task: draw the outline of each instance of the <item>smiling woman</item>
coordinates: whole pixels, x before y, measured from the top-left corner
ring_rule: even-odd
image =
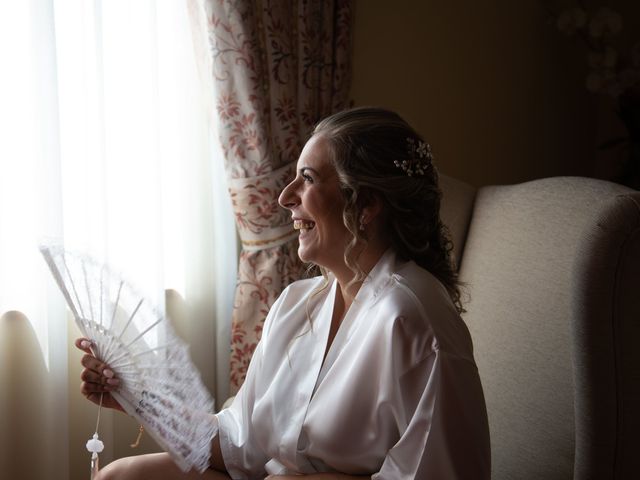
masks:
[[[251,360],[245,381],[230,406],[212,417],[219,430],[212,443],[210,478],[257,479],[306,477],[319,480],[359,478],[384,479],[463,479],[486,480],[490,478],[490,452],[486,408],[469,333],[459,314],[461,309],[457,279],[450,260],[451,243],[439,217],[440,193],[430,146],[399,115],[382,109],[362,108],[340,112],[319,123],[298,159],[296,176],[280,195],[280,204],[290,210],[299,235],[300,259],[320,266],[324,275],[294,282],[284,290],[268,313],[260,341]],[[152,478],[174,480],[191,478],[171,469],[167,456],[143,456],[114,462],[103,471],[104,480]],[[92,392],[107,391],[102,366],[84,371]]]
[[[232,478],[259,477],[261,471],[284,476],[302,474],[315,478],[406,478],[489,479],[490,457],[486,408],[468,331],[459,314],[462,309],[456,275],[450,256],[452,246],[439,215],[440,193],[431,147],[396,113],[376,108],[360,108],[337,113],[320,122],[298,158],[296,178],[283,189],[279,202],[290,211],[299,234],[299,258],[320,266],[325,276],[294,282],[282,294],[269,312],[262,336],[243,386],[231,406],[218,414],[220,453]]]

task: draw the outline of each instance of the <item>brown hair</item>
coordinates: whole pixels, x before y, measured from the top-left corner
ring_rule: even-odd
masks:
[[[385,228],[392,246],[400,258],[413,261],[433,274],[446,288],[457,310],[463,312],[459,284],[451,253],[453,248],[448,231],[440,219],[441,192],[438,183],[438,173],[430,161],[423,175],[408,175],[406,171],[396,165],[393,161],[415,160],[415,150],[409,149],[409,143],[417,144],[424,140],[407,122],[394,112],[379,108],[363,107],[342,111],[319,121],[312,134],[321,136],[327,141],[345,201],[343,216],[344,224],[354,237],[345,250],[345,261],[355,275],[351,283],[363,280],[364,274],[352,254],[356,245],[366,244],[366,239],[360,231],[358,221],[363,207],[374,194],[383,201]]]

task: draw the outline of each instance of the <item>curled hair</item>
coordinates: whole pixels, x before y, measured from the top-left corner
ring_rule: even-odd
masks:
[[[354,273],[354,277],[350,284],[363,280],[365,275],[358,265],[355,247],[366,244],[366,239],[359,229],[358,220],[363,209],[374,196],[378,196],[383,204],[383,231],[389,235],[389,241],[400,258],[413,261],[433,274],[446,288],[457,310],[463,313],[458,277],[452,261],[453,245],[447,229],[440,219],[441,192],[438,183],[438,174],[430,161],[422,175],[409,175],[393,162],[411,161],[415,156],[408,146],[424,141],[412,127],[396,113],[380,108],[362,107],[343,111],[332,115],[319,122],[312,133],[327,140],[333,164],[337,172],[345,204],[343,211],[343,222],[353,236],[345,252],[345,262]]]

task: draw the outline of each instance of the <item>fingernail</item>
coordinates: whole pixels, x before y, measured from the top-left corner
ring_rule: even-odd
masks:
[[[120,382],[119,379],[114,378],[110,378],[107,380],[107,384],[114,386],[119,385]]]
[[[83,340],[82,342],[81,340],[80,346],[85,349],[90,347],[92,343],[87,340]]]
[[[104,369],[103,371],[103,375],[108,378],[110,379],[110,378],[114,377],[114,373],[113,371],[108,369]]]

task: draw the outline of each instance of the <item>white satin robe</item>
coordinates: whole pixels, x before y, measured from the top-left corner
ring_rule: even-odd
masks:
[[[253,356],[245,382],[231,406],[217,414],[220,443],[224,461],[232,479],[262,479],[266,474],[307,473],[334,471],[356,475],[371,475],[373,479],[468,479],[481,480],[490,478],[490,448],[485,402],[473,354],[469,332],[451,302],[445,288],[429,273],[412,262],[398,262],[394,253],[389,249],[371,272],[346,314],[323,363],[329,332],[337,283],[333,278],[330,287],[309,301],[310,325],[306,311],[309,296],[322,281],[321,277],[295,282],[286,289],[272,307],[265,322],[262,338]]]

